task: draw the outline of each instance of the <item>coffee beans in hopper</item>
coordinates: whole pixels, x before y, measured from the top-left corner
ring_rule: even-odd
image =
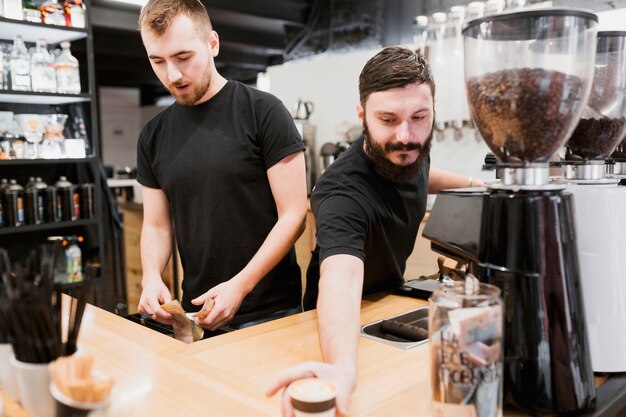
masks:
[[[598,119],[593,118],[580,120],[572,135],[567,143],[567,155],[568,159],[604,159],[609,156],[624,132],[626,125],[626,118],[613,118],[603,117]]]
[[[468,97],[470,108],[474,121],[486,143],[501,161],[506,163],[525,162],[543,162],[548,160],[556,151],[565,138],[574,113],[580,107],[583,96],[583,81],[578,77],[551,70],[522,68],[503,70],[468,79],[467,84]]]

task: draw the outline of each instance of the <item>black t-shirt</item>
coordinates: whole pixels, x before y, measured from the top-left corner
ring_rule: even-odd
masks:
[[[175,103],[148,122],[141,132],[138,144],[138,180],[142,185],[163,190],[168,199],[172,215],[176,239],[184,272],[182,306],[189,311],[199,310],[189,301],[215,286],[228,280],[241,271],[259,249],[277,220],[277,210],[266,172],[272,166],[290,154],[304,150],[304,145],[288,111],[276,97],[233,81],[229,82],[210,100],[195,106],[181,106]],[[274,312],[299,305],[301,296],[301,278],[293,247],[285,257],[245,298],[232,323],[236,324],[263,318]]]
[[[317,244],[307,271],[307,283],[304,304],[306,309],[315,308],[318,293],[319,267],[322,261],[331,256],[341,254],[353,255],[364,261],[364,295],[384,290],[390,290],[402,284],[407,259],[412,252],[420,223],[425,215],[430,161],[426,161],[420,174],[405,183],[394,183],[379,175],[372,161],[363,151],[363,137],[361,137],[328,168],[317,183],[311,195],[311,207],[316,220]]]

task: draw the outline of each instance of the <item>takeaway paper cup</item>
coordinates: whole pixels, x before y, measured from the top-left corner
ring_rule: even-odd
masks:
[[[296,381],[289,385],[287,392],[291,399],[291,402],[294,408],[296,417],[335,417],[335,405],[336,389],[335,385],[330,382],[316,378],[304,378]]]

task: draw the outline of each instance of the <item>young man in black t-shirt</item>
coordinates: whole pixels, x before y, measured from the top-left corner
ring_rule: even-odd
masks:
[[[350,397],[356,385],[358,339],[360,323],[360,305],[362,295],[395,288],[402,283],[407,259],[413,248],[419,225],[425,213],[427,194],[446,188],[458,188],[481,184],[466,177],[431,167],[429,155],[434,119],[434,102],[435,86],[430,69],[425,60],[406,48],[388,47],[377,54],[364,66],[359,79],[360,102],[357,108],[359,118],[363,125],[363,135],[326,170],[316,185],[311,197],[311,205],[316,221],[318,243],[308,270],[305,306],[312,308],[316,307],[321,348],[325,362],[306,362],[284,371],[268,389],[268,395],[272,395],[296,379],[317,376],[334,382],[338,389],[336,404],[339,415],[346,415]],[[290,401],[283,401],[284,414],[291,414]]]
[[[159,307],[172,298],[160,277],[172,251],[172,237],[174,233],[184,271],[182,304],[185,310],[204,310],[196,322],[211,331],[229,323],[236,328],[300,311],[301,285],[300,272],[293,247],[304,226],[307,205],[303,144],[289,113],[277,98],[233,81],[227,81],[216,70],[214,60],[219,51],[219,37],[212,29],[207,11],[199,0],[150,0],[142,9],[139,21],[142,39],[154,72],[175,98],[176,102],[147,123],[141,133],[138,144],[138,180],[143,186],[144,220],[141,239],[143,289],[138,310],[143,313],[152,313],[159,321],[168,322],[173,318]]]

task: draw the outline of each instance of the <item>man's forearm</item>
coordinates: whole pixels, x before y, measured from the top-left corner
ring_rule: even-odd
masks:
[[[324,261],[322,266],[317,307],[318,327],[322,352],[325,361],[339,366],[356,376],[358,339],[360,326],[360,310],[363,276],[363,264],[359,259],[348,255],[337,255]]]
[[[442,190],[447,189],[482,186],[483,182],[479,179],[455,173],[431,166],[429,177],[429,194],[436,194]]]
[[[280,216],[276,223],[257,252],[244,268],[238,273],[237,278],[248,293],[256,286],[256,284],[264,277],[280,262],[293,246],[304,230],[305,223],[305,219],[298,211],[291,213],[286,213]]]
[[[143,271],[144,279],[149,277],[160,276],[164,270],[172,254],[172,233],[171,229],[164,228],[160,228],[153,226],[144,224],[141,235],[141,262]]]

